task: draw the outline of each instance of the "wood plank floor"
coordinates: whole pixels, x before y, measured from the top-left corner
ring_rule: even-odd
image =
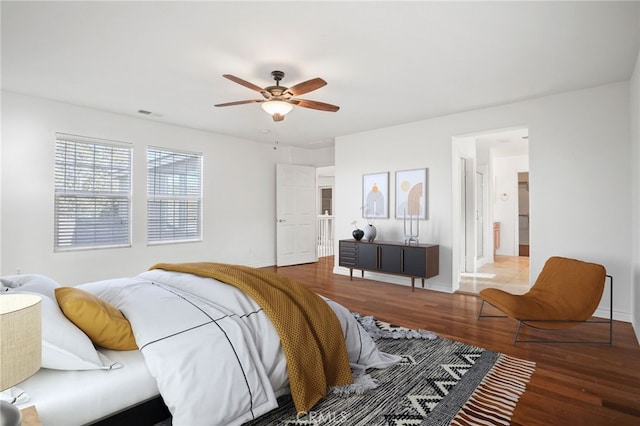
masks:
[[[286,267],[273,267],[265,268],[297,280],[313,290],[342,304],[353,311],[407,327],[428,329],[442,336],[536,362],[536,370],[514,413],[512,425],[590,425],[640,425],[640,348],[630,323],[614,322],[614,346],[599,344],[512,344],[516,322],[505,318],[489,318],[477,319],[480,303],[476,296],[467,294],[449,294],[416,288],[413,294],[409,287],[366,280],[333,274],[333,257],[324,257],[317,263]],[[604,339],[608,337],[606,325],[581,325],[571,330],[574,335],[589,339]]]

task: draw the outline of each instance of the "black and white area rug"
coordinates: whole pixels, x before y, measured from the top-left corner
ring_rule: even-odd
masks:
[[[280,407],[245,425],[257,426],[268,425],[300,426],[304,425],[393,426],[426,425],[508,425],[518,400],[535,369],[534,363],[459,342],[441,338],[429,332],[398,327],[355,314],[357,319],[373,337],[381,351],[400,355],[403,359],[400,363],[387,369],[368,371],[379,387],[361,394],[340,395],[330,394],[305,415],[298,415],[289,396],[279,399]]]

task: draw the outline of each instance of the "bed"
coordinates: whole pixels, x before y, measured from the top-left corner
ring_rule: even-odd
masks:
[[[135,407],[143,407],[158,397],[159,393],[156,383],[146,366],[141,351],[115,351],[99,349],[104,355],[121,364],[121,368],[110,370],[92,370],[74,371],[43,368],[31,378],[17,386],[29,395],[30,400],[18,406],[24,408],[35,405],[43,425],[79,425],[100,423],[116,424],[117,420],[114,416]],[[160,404],[157,416],[149,416],[149,424],[159,421],[169,416]]]
[[[343,392],[364,391],[375,385],[367,378],[366,369],[385,368],[399,362],[399,357],[381,352],[347,309],[328,299],[318,296],[292,280],[272,273],[242,266],[207,263],[159,264],[136,276],[88,283],[73,287],[63,287],[50,278],[40,275],[1,276],[3,292],[35,292],[43,298],[43,369],[17,387],[24,393],[17,402],[20,408],[35,405],[42,421],[46,426],[122,423],[110,420],[131,410],[161,404],[146,421],[152,424],[165,414],[164,403],[172,416],[174,425],[222,424],[238,425],[259,417],[277,407],[277,398],[290,393],[298,413],[305,413],[333,387]]]

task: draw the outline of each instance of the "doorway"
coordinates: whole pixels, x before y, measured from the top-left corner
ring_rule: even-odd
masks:
[[[529,287],[529,265],[530,239],[528,132],[528,128],[512,128],[453,138],[454,168],[454,188],[459,188],[459,196],[453,196],[453,209],[460,212],[460,219],[454,229],[453,257],[458,259],[453,265],[454,290],[476,293],[483,288],[512,286],[515,293]]]
[[[335,166],[316,167],[317,195],[317,204],[318,208],[317,215],[317,252],[319,258],[333,256],[335,248],[334,227],[334,208],[333,204],[335,180]]]

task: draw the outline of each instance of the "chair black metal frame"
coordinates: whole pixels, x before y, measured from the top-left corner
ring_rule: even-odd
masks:
[[[613,277],[607,274],[606,277],[609,278],[609,318],[600,320],[594,319],[590,319],[582,321],[568,320],[537,320],[521,319],[515,318],[518,322],[516,331],[513,342],[513,346],[519,343],[556,343],[579,344],[609,344],[611,347],[613,343]],[[566,341],[568,340],[518,340],[522,324],[538,329],[551,330],[555,330],[542,327],[536,327],[534,323],[557,323],[596,324],[609,323],[609,339],[600,341],[582,340]],[[485,303],[490,303],[483,300],[479,311],[478,318],[506,318],[506,315],[484,315],[482,314]]]

